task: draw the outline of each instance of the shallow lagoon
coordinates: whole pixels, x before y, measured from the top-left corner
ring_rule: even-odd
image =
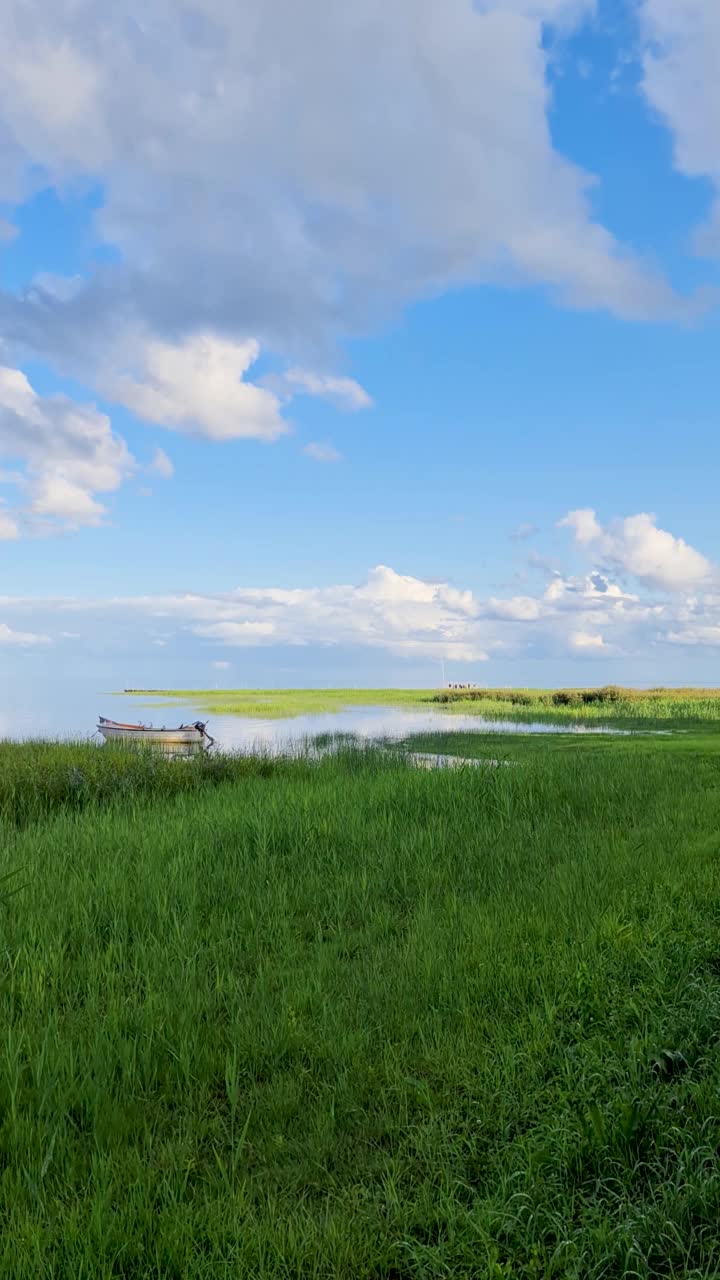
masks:
[[[558,725],[489,719],[473,714],[466,715],[439,711],[409,710],[384,706],[377,707],[349,708],[343,711],[303,715],[279,719],[257,719],[230,715],[214,717],[208,728],[222,748],[235,750],[277,752],[321,736],[351,735],[361,741],[401,741],[415,734],[433,732],[522,733],[626,734],[630,731],[612,729],[602,726]],[[155,708],[147,710],[148,720],[160,716],[154,723],[173,723],[172,711]],[[200,718],[197,709],[179,708],[179,720],[186,717]]]
[[[221,749],[270,753],[298,749],[310,739],[351,735],[361,742],[379,741],[398,742],[415,735],[432,733],[551,734],[626,736],[633,730],[611,727],[594,719],[585,724],[567,720],[558,723],[532,722],[507,718],[499,719],[437,707],[350,706],[339,710],[309,713],[288,717],[249,717],[233,714],[211,716],[197,703],[127,696],[97,689],[94,683],[18,689],[5,688],[0,706],[0,737],[22,739],[33,737],[82,739],[93,736],[99,714],[122,721],[172,727],[182,722],[208,719],[209,730]]]

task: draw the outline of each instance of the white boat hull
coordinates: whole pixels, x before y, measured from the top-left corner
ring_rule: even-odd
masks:
[[[204,735],[196,729],[176,729],[172,730],[145,728],[130,729],[126,728],[116,728],[102,724],[98,726],[99,733],[107,740],[118,740],[144,744],[182,745],[194,743],[201,744],[204,740]]]
[[[136,725],[110,720],[99,716],[97,729],[106,742],[112,741],[134,746],[159,748],[171,754],[193,754],[206,749],[213,745],[214,741],[207,733],[205,724],[199,721],[191,724],[182,724],[174,728],[157,727],[140,724]]]

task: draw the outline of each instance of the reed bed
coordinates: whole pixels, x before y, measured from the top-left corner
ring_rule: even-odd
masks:
[[[620,724],[706,724],[720,721],[720,689],[685,688],[631,689],[614,686],[597,688],[545,690],[483,688],[398,690],[387,689],[273,690],[130,690],[146,703],[162,706],[168,701],[192,705],[210,715],[230,714],[269,719],[335,711],[351,707],[386,706],[472,713],[488,718],[513,719],[520,721],[586,722],[591,724],[599,720]]]
[[[121,744],[107,744],[101,748],[81,741],[31,741],[19,743],[0,741],[0,824],[23,827],[59,812],[80,812],[89,806],[106,806],[114,801],[125,804],[169,798],[182,793],[194,794],[222,783],[250,776],[269,776],[286,767],[286,761],[257,754],[251,756],[228,753],[201,754],[193,761],[168,759],[150,749],[130,748]]]
[[[2,746],[0,1017],[0,1274],[16,1277],[252,1277],[342,1280],[550,1277],[712,1277],[720,1254],[720,791],[715,757],[617,740],[596,750],[518,752],[516,769],[416,772],[396,754],[348,749],[320,761],[223,758],[183,764],[80,746]]]
[[[636,690],[614,686],[598,688],[548,690],[450,689],[433,693],[431,701],[444,709],[474,712],[482,716],[551,722],[574,722],[593,723],[600,721],[621,725],[631,724],[645,726],[654,722],[659,725],[680,724],[706,725],[720,721],[720,690],[699,688]]]

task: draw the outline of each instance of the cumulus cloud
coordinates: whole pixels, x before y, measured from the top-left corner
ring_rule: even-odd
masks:
[[[591,509],[580,509],[569,512],[558,523],[558,527],[567,527],[572,529],[576,540],[581,546],[598,542],[603,538],[603,531],[597,519],[595,511]]]
[[[595,609],[620,608],[625,604],[637,607],[640,602],[639,596],[625,591],[618,583],[611,581],[596,571],[581,577],[566,577],[557,571],[552,574],[544,593],[544,601],[562,610],[576,610],[580,605],[586,609]]]
[[[363,408],[367,396],[351,380],[304,372],[308,357],[333,356],[338,338],[366,330],[408,301],[471,283],[546,284],[565,304],[641,319],[687,315],[697,308],[594,218],[590,197],[593,178],[556,151],[549,127],[546,24],[568,32],[593,10],[580,0],[445,0],[441,13],[435,0],[358,0],[352,5],[290,0],[205,0],[179,13],[163,0],[6,0],[0,9],[0,199],[22,201],[39,169],[57,186],[79,175],[103,188],[105,202],[96,219],[97,238],[113,250],[114,262],[65,292],[43,282],[20,298],[6,292],[0,300],[0,321],[8,341],[72,370],[151,421],[221,439],[242,436],[273,439],[284,430],[273,391],[246,382],[257,342],[293,361],[285,386]],[[127,368],[107,367],[106,353],[129,334],[150,336]]]
[[[122,619],[124,626],[132,615],[171,623],[201,639],[232,647],[267,645],[347,645],[382,649],[402,655],[440,656],[466,661],[483,661],[486,655],[477,604],[471,592],[459,590],[447,583],[428,582],[380,565],[371,570],[365,582],[358,585],[343,584],[317,588],[242,588],[216,595],[184,594],[113,598],[108,600],[60,599],[41,602],[31,599],[0,597],[0,608],[13,609],[26,616],[45,610],[54,615],[94,614]]]
[[[681,630],[669,629],[664,637],[668,643],[683,646],[698,646],[714,648],[720,647],[720,621],[706,625],[694,626],[688,626]]]
[[[593,509],[579,509],[568,513],[558,524],[562,527],[572,528],[577,544],[611,564],[620,572],[625,573],[650,586],[670,591],[686,591],[711,579],[716,571],[710,560],[682,539],[658,527],[654,514],[642,513],[613,521],[606,527],[601,526]]]
[[[140,616],[157,625],[161,618],[164,632],[174,626],[186,639],[234,648],[306,645],[380,649],[400,657],[455,660],[464,663],[482,662],[495,656],[546,655],[573,657],[644,651],[649,643],[662,642],[665,632],[705,623],[720,606],[697,605],[692,612],[633,595],[596,574],[574,579],[555,577],[539,595],[482,599],[447,582],[432,582],[380,565],[371,570],[363,583],[301,588],[241,588],[217,594],[192,593],[119,598],[108,600],[64,600],[0,599],[0,609],[25,617],[93,615],[117,639],[119,626],[135,629]]]
[[[246,376],[261,354],[257,338],[230,339],[211,332],[196,333],[174,342],[145,337],[140,339],[125,331],[106,347],[97,381],[106,396],[130,409],[141,419],[169,428],[188,432],[217,441],[252,438],[272,442],[291,429],[280,412],[297,393],[320,396],[332,401],[340,408],[355,410],[369,407],[373,401],[356,381],[297,369],[266,376],[256,383]]]
[[[36,393],[24,373],[17,369],[0,366],[0,457],[12,463],[22,463],[24,470],[14,473],[14,480],[24,500],[16,510],[0,511],[0,537],[11,538],[18,536],[21,525],[40,530],[100,524],[107,510],[95,495],[113,492],[133,473],[136,464],[124,441],[113,432],[109,419],[91,404],[80,404],[63,395],[41,396]]]
[[[671,130],[674,142],[674,161],[678,170],[689,177],[709,179],[720,194],[720,42],[720,8],[715,0],[642,0],[640,7],[641,29],[645,39],[643,88],[649,101]],[[720,199],[717,194],[710,218],[697,237],[698,249],[713,254],[720,254]]]
[[[113,431],[110,419],[90,403],[79,403],[64,395],[38,395],[22,370],[0,365],[0,460],[12,464],[0,471],[0,483],[14,486],[22,500],[10,509],[0,503],[0,540],[13,540],[24,532],[47,533],[101,524],[108,511],[98,496],[115,491],[140,468],[121,437]],[[149,421],[219,440],[250,437],[271,441],[290,429],[280,413],[282,404],[275,394],[242,378],[259,353],[257,342],[237,343],[206,336],[190,338],[177,344],[148,342],[133,348],[138,374],[102,374],[102,391]],[[173,462],[159,447],[145,470],[168,480],[174,473]],[[331,445],[314,442],[304,451],[319,462],[339,461],[340,455]],[[152,490],[141,488],[140,493],[149,497]]]
[[[309,457],[320,463],[335,463],[341,461],[342,456],[336,448],[330,444],[318,442],[310,442],[304,446],[303,452]]]
[[[573,648],[585,652],[589,651],[594,653],[607,647],[602,635],[589,633],[582,631],[571,633],[570,642]]]
[[[152,339],[139,344],[129,359],[136,362],[137,373],[105,372],[102,377],[103,388],[109,397],[129,408],[141,418],[165,427],[188,431],[219,441],[242,438],[253,438],[272,441],[289,430],[280,413],[280,401],[271,391],[243,379],[245,374],[258,358],[260,346],[256,340],[235,341],[208,334],[190,336],[177,344]]]
[[[517,596],[507,599],[490,598],[485,607],[486,616],[515,621],[525,621],[537,619],[540,615],[542,605],[540,601],[534,598],[525,596]]]
[[[362,582],[289,589],[277,586],[244,588],[208,594],[197,592],[121,597],[107,599],[0,597],[0,614],[19,635],[101,632],[104,646],[116,645],[122,652],[137,634],[139,620],[145,621],[148,633],[174,639],[176,646],[240,648],[304,646],[378,650],[409,659],[445,660],[466,664],[488,661],[491,683],[493,658],[551,657],[568,661],[645,656],[650,649],[683,645],[716,649],[720,642],[720,594],[711,590],[654,594],[656,589],[641,581],[636,592],[629,591],[606,570],[573,577],[554,573],[537,595],[480,598],[471,591],[446,582],[430,581],[378,564]]]

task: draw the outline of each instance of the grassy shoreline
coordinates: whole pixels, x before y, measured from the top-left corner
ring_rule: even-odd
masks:
[[[602,721],[612,724],[642,725],[655,720],[659,725],[720,722],[720,689],[667,688],[641,691],[611,687],[601,689],[535,690],[531,689],[415,690],[370,689],[282,690],[124,690],[125,694],[149,700],[160,699],[155,705],[189,703],[212,715],[230,714],[258,718],[279,718],[335,711],[362,706],[412,708],[525,722],[590,723]]]
[[[349,707],[375,706],[412,707],[431,703],[436,690],[353,689],[247,690],[157,690],[124,690],[122,695],[150,699],[161,699],[160,703],[148,705],[165,705],[166,701],[195,704],[213,715],[230,714],[261,718],[278,718],[342,710]]]
[[[0,1104],[0,1270],[14,1277],[315,1277],[319,1280],[428,1280],[435,1276],[596,1280],[607,1277],[713,1277],[720,1254],[720,803],[714,725],[706,733],[664,739],[503,739],[517,770],[417,773],[392,754],[350,750],[319,762],[223,757],[181,765],[141,754],[73,745],[0,744],[0,869],[2,902]]]

